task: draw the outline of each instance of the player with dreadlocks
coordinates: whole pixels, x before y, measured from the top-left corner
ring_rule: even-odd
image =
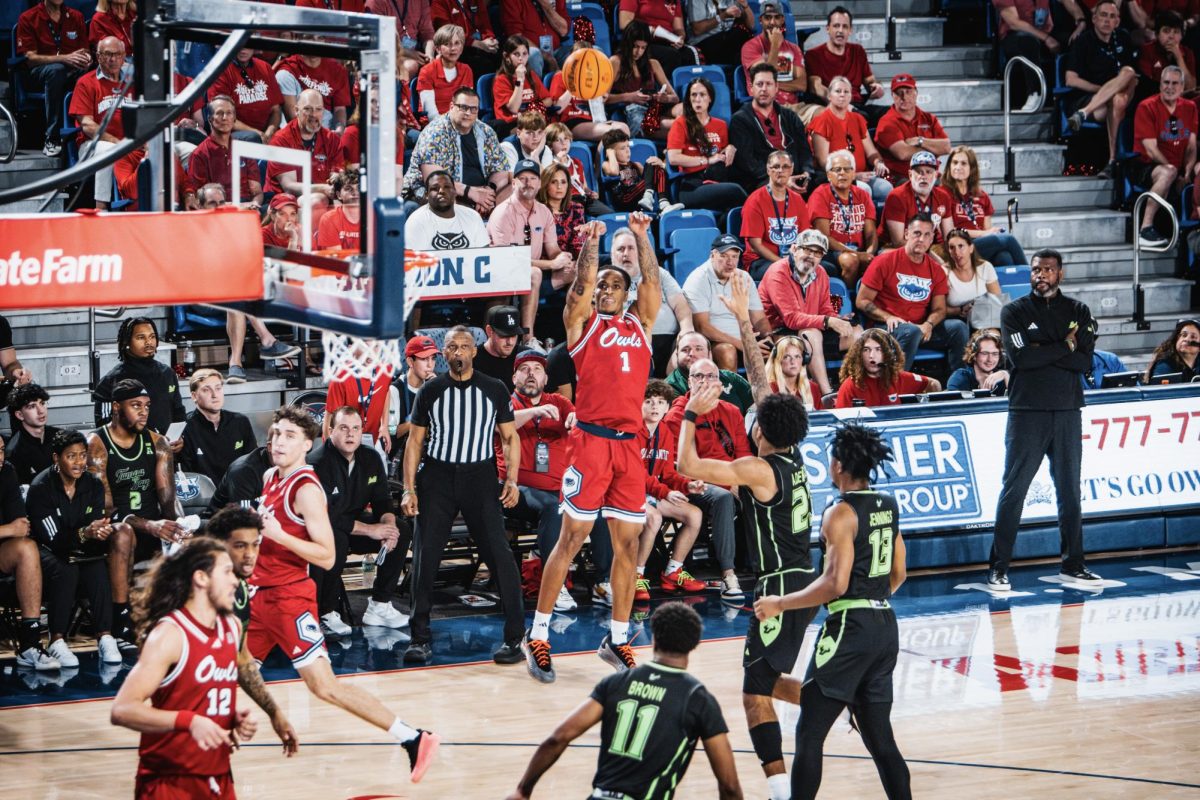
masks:
[[[157,328],[153,320],[146,317],[132,317],[123,322],[118,333],[118,364],[102,377],[93,392],[95,404],[95,424],[99,426],[108,422],[112,390],[117,382],[127,378],[139,381],[149,393],[150,405],[147,427],[160,434],[165,434],[171,423],[184,421],[186,416],[177,377],[172,368],[156,359],[159,340]]]

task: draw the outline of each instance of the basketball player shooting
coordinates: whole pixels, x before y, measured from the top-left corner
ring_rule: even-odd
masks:
[[[637,666],[629,642],[629,621],[635,588],[638,539],[645,519],[645,468],[635,439],[642,424],[641,408],[652,361],[649,331],[661,305],[658,262],[648,239],[649,217],[639,212],[631,215],[628,224],[635,236],[642,276],[634,313],[624,310],[633,279],[622,269],[610,266],[598,271],[598,244],[606,229],[602,222],[591,221],[580,228],[587,240],[579,256],[575,281],[567,297],[564,315],[568,349],[577,369],[576,424],[569,434],[568,465],[562,480],[562,526],[559,540],[546,561],[534,620],[522,643],[531,676],[546,684],[555,680],[548,637],[554,603],[571,564],[600,513],[609,519],[613,553],[611,576],[613,599],[611,628],[598,649],[600,657],[620,672]]]
[[[330,665],[318,621],[315,584],[308,575],[309,563],[330,570],[335,560],[334,540],[323,490],[314,471],[304,460],[320,431],[312,417],[303,409],[284,407],[276,411],[270,431],[270,455],[274,466],[265,473],[263,495],[258,499],[264,540],[250,582],[256,589],[251,600],[247,646],[254,659],[261,663],[276,644],[288,655],[312,695],[353,714],[394,736],[404,747],[410,759],[412,782],[418,782],[431,764],[441,740],[436,734],[410,727],[372,695],[355,686],[337,680]]]

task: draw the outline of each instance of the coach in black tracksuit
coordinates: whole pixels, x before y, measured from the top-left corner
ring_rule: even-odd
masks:
[[[1084,562],[1080,491],[1080,477],[1082,446],[1081,409],[1084,403],[1080,375],[1091,369],[1097,326],[1087,305],[1062,295],[1058,287],[1062,277],[1062,255],[1053,249],[1043,249],[1034,256],[1031,277],[1032,293],[1007,304],[1001,313],[1002,335],[1011,366],[1004,477],[997,509],[988,583],[993,590],[1007,591],[1010,587],[1007,575],[1027,491],[1044,458],[1048,456],[1057,498],[1063,562],[1059,576],[1076,583],[1098,583],[1100,579],[1087,569]]]

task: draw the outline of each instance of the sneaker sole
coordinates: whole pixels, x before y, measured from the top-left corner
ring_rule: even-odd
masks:
[[[576,603],[572,603],[570,606],[555,604],[554,611],[562,613],[576,610],[578,607]]]
[[[390,621],[385,617],[364,613],[362,620],[362,625],[367,626],[367,625],[395,629],[399,629],[405,627],[409,622],[408,618],[398,622]]]
[[[543,684],[549,684],[555,682],[556,676],[551,663],[551,668],[548,672],[543,670],[538,666],[535,658],[531,650],[523,638],[521,645],[521,649],[526,661],[527,669],[532,678]]]
[[[292,357],[299,354],[302,349],[296,346],[292,346],[283,352],[274,354],[267,354],[261,351],[260,352],[260,357],[267,360],[278,360]]]
[[[1011,585],[1001,585],[988,583],[987,585],[988,589],[992,591],[1005,592],[1011,591]]]
[[[618,672],[622,672],[631,669],[615,652],[601,645],[597,650],[597,655],[606,663],[613,667]]]
[[[1074,577],[1062,574],[1060,574],[1059,578],[1064,581],[1079,585],[1092,586],[1100,586],[1104,583],[1102,578],[1087,579]]]
[[[431,764],[441,743],[441,738],[437,734],[426,732],[421,735],[421,740],[418,744],[418,757],[410,775],[411,783],[419,783]]]

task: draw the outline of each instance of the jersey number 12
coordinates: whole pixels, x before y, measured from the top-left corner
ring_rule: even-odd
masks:
[[[228,688],[213,688],[207,691],[208,703],[208,707],[204,715],[210,718],[229,715],[232,697],[232,691]]]

